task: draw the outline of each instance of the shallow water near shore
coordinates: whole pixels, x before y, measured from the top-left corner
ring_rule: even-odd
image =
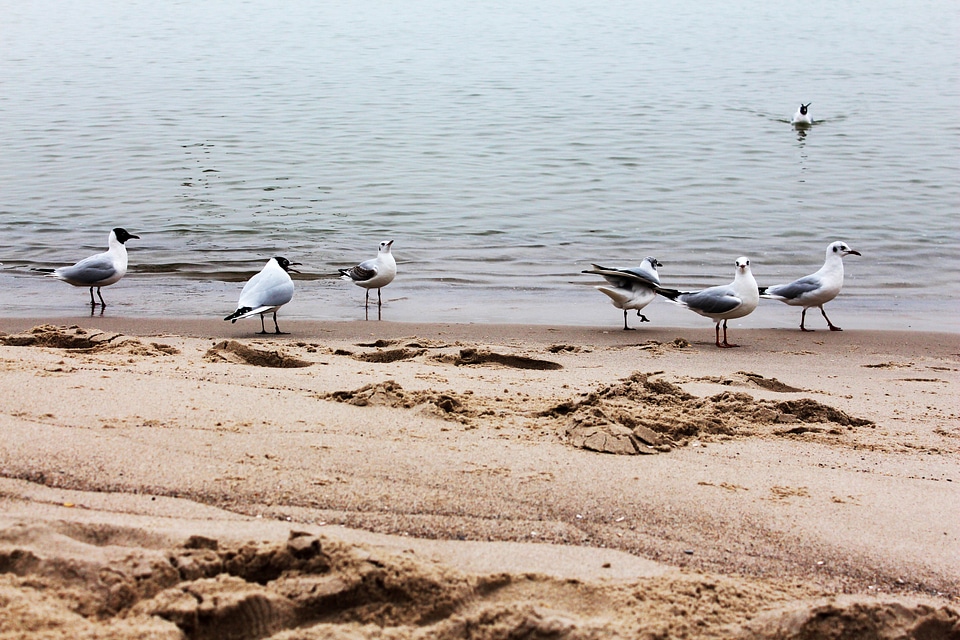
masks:
[[[108,316],[224,316],[234,308],[241,284],[274,254],[305,264],[295,297],[280,317],[323,320],[363,318],[363,290],[336,279],[336,269],[373,256],[379,240],[392,237],[401,275],[384,292],[383,319],[397,321],[501,322],[621,326],[622,317],[580,272],[592,262],[631,267],[647,255],[658,257],[665,286],[693,288],[728,282],[737,256],[749,255],[761,286],[789,280],[819,269],[827,243],[841,238],[864,255],[848,258],[845,290],[826,310],[844,328],[906,328],[960,331],[956,313],[960,290],[958,150],[956,12],[948,1],[911,6],[893,1],[841,7],[816,3],[770,10],[763,5],[553,3],[548,12],[530,5],[411,2],[388,7],[366,0],[346,6],[258,1],[241,5],[131,2],[121,6],[0,2],[5,16],[0,81],[9,88],[1,99],[0,284],[7,293],[3,315],[70,317],[87,313],[87,292],[43,277],[35,270],[60,266],[104,249],[109,228],[121,225],[142,238],[130,243],[130,274],[105,292]],[[768,302],[737,326],[798,326],[799,310]],[[657,325],[710,327],[710,322],[659,300],[643,312]],[[796,131],[788,120],[799,102],[809,103],[817,125]],[[822,317],[813,309],[807,323],[821,329]]]

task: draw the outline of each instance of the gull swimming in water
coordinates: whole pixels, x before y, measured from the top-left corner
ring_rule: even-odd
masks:
[[[286,258],[278,256],[270,259],[260,272],[251,277],[245,284],[241,292],[237,310],[223,319],[234,323],[238,320],[259,314],[261,318],[262,335],[267,333],[264,324],[264,315],[272,311],[275,325],[275,334],[282,334],[277,323],[277,310],[292,299],[294,292],[294,284],[288,272],[300,273],[291,267],[301,263],[290,262]]]
[[[703,316],[711,318],[716,324],[716,347],[726,348],[740,346],[727,342],[727,320],[743,317],[753,312],[759,304],[759,291],[750,266],[750,260],[746,257],[741,257],[736,260],[735,278],[731,284],[712,287],[698,291],[686,292],[670,289],[658,288],[657,293]],[[723,326],[723,342],[720,341],[720,326],[722,320]]]
[[[791,124],[798,125],[813,125],[813,120],[808,111],[808,107],[813,103],[801,104],[791,120]]]
[[[110,232],[108,242],[108,251],[88,257],[71,266],[58,268],[48,275],[79,287],[89,287],[92,307],[96,306],[92,289],[96,288],[102,307],[106,307],[100,288],[111,285],[119,281],[127,272],[128,260],[125,242],[130,239],[139,239],[139,236],[134,235],[122,228],[115,228]]]
[[[823,305],[836,297],[842,288],[844,275],[843,257],[847,255],[862,255],[857,251],[851,249],[845,242],[837,241],[827,245],[825,263],[817,272],[789,283],[760,288],[761,297],[778,300],[792,306],[803,306],[800,327],[802,331],[813,331],[804,327],[806,310],[818,306],[831,331],[843,331],[840,327],[833,325],[824,310]]]
[[[608,296],[615,307],[623,310],[624,318],[624,330],[633,330],[628,325],[627,320],[628,310],[636,310],[641,322],[649,321],[640,311],[656,297],[656,289],[660,284],[660,279],[656,268],[663,265],[656,258],[647,256],[642,262],[640,266],[630,269],[608,268],[592,263],[593,270],[583,270],[582,273],[601,275],[610,284],[593,287]]]
[[[355,284],[366,289],[365,302],[365,309],[369,307],[369,290],[376,288],[378,292],[378,307],[382,306],[382,301],[380,289],[393,281],[397,273],[397,266],[391,251],[393,240],[380,242],[377,258],[370,259],[350,268],[338,269],[341,279],[351,281]]]

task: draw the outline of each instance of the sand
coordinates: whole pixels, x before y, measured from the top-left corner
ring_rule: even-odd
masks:
[[[256,336],[254,324],[199,320],[135,320],[102,317],[73,320],[0,319],[0,638],[960,638],[960,334],[878,331],[736,330],[741,349],[715,349],[712,328],[622,330],[576,327],[386,323],[283,323],[290,336]]]

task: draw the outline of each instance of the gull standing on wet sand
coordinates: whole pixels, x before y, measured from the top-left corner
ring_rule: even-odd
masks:
[[[58,268],[53,271],[48,277],[54,277],[75,286],[90,288],[91,307],[95,307],[97,303],[94,299],[93,290],[95,287],[103,309],[106,307],[100,288],[111,285],[117,282],[126,274],[128,263],[127,251],[124,243],[131,238],[139,240],[139,236],[134,235],[122,228],[115,228],[110,232],[108,242],[108,251],[86,258],[71,266]]]
[[[862,255],[857,251],[851,249],[845,242],[837,241],[827,245],[825,263],[817,272],[789,283],[760,288],[760,297],[777,300],[792,306],[803,306],[800,328],[803,331],[813,331],[804,327],[806,310],[818,306],[831,331],[843,331],[840,327],[833,325],[824,310],[823,305],[836,297],[842,288],[844,275],[843,257],[847,255]]]
[[[397,266],[391,251],[393,240],[380,242],[377,257],[364,261],[357,265],[350,268],[338,269],[341,279],[351,281],[355,284],[366,289],[365,300],[365,311],[368,307],[370,290],[376,288],[378,292],[378,308],[382,306],[382,301],[380,289],[393,281],[397,273]]]
[[[288,261],[285,257],[276,256],[270,259],[260,272],[251,277],[242,289],[237,310],[223,319],[234,323],[238,320],[259,314],[261,318],[262,335],[267,333],[264,324],[264,315],[272,311],[275,325],[275,334],[282,334],[277,323],[277,310],[292,299],[294,292],[294,283],[288,272],[300,273],[291,266],[301,264]]]
[[[635,309],[641,322],[648,322],[648,318],[639,312],[656,297],[656,289],[660,284],[660,279],[656,268],[663,265],[654,258],[648,256],[642,262],[640,266],[628,269],[608,268],[592,263],[592,270],[583,270],[582,273],[601,275],[610,284],[593,287],[608,296],[615,307],[623,310],[624,318],[624,330],[632,330],[627,323],[628,310]]]
[[[740,346],[727,342],[727,320],[746,316],[755,310],[759,301],[759,291],[750,266],[750,260],[746,257],[741,257],[736,260],[735,280],[730,284],[712,287],[698,291],[686,292],[670,289],[658,288],[657,293],[703,316],[711,318],[716,324],[716,347],[726,348]],[[723,342],[720,341],[720,326],[722,320],[723,326]]]

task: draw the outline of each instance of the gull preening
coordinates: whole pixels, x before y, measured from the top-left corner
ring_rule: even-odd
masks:
[[[391,251],[393,240],[380,242],[378,254],[375,258],[364,261],[357,265],[350,268],[338,269],[341,279],[351,281],[355,284],[366,289],[365,300],[365,310],[369,304],[369,293],[371,289],[377,289],[378,295],[378,308],[382,306],[382,301],[380,289],[393,281],[397,273],[397,266]]]
[[[712,287],[698,291],[687,292],[671,289],[657,288],[658,293],[678,304],[715,321],[716,325],[716,347],[726,348],[740,346],[727,341],[727,320],[746,316],[755,310],[759,301],[759,291],[750,266],[750,260],[746,257],[741,257],[736,260],[735,278],[731,284]],[[720,341],[720,326],[723,322],[723,342]]]
[[[48,277],[54,277],[78,287],[89,287],[91,308],[96,306],[93,291],[95,287],[103,309],[106,307],[101,291],[101,287],[112,285],[120,280],[127,273],[128,259],[125,242],[130,239],[139,239],[139,236],[134,235],[122,228],[115,228],[110,232],[108,242],[108,251],[88,257],[71,266],[56,268]]]
[[[608,296],[615,307],[623,310],[624,320],[624,330],[633,330],[628,325],[627,320],[628,310],[636,310],[641,322],[649,321],[640,311],[656,297],[656,289],[660,284],[660,279],[656,268],[663,265],[655,258],[647,256],[642,262],[640,266],[628,269],[608,268],[592,263],[592,270],[583,270],[582,273],[601,275],[610,284],[593,287]]]
[[[804,331],[813,331],[804,327],[806,310],[818,306],[831,331],[841,331],[841,328],[832,324],[822,306],[836,297],[842,288],[844,275],[843,257],[847,255],[862,255],[857,251],[851,249],[845,242],[837,241],[827,245],[825,263],[817,272],[786,284],[782,284],[760,288],[761,297],[778,300],[792,306],[802,306],[800,329]]]
[[[272,312],[275,325],[275,334],[282,334],[277,323],[277,310],[292,299],[294,292],[294,283],[288,272],[300,273],[292,265],[300,265],[279,256],[270,259],[260,272],[251,277],[245,284],[241,292],[237,310],[223,319],[234,323],[238,320],[259,314],[261,318],[261,334],[267,334],[264,324],[264,314]]]
[[[808,111],[808,109],[811,103],[803,104],[801,103],[791,121],[791,124],[798,125],[813,125],[813,120]]]

